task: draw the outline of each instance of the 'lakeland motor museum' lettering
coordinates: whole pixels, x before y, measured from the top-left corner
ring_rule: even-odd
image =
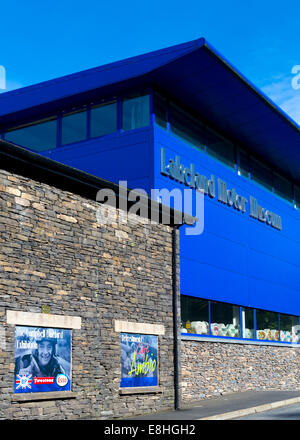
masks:
[[[184,166],[181,162],[180,157],[176,155],[174,159],[170,159],[166,165],[166,152],[164,148],[161,148],[161,155],[160,170],[161,174],[168,177],[189,187],[202,192],[212,198],[216,198],[216,186],[218,189],[218,202],[232,206],[237,210],[243,213],[246,212],[246,206],[248,202],[248,199],[236,193],[236,189],[228,189],[226,182],[219,178],[217,180],[217,186],[215,176],[211,175],[210,179],[205,176],[195,172],[195,166],[192,162],[189,168]],[[280,216],[260,206],[254,197],[250,196],[250,215],[251,217],[269,225],[278,230],[282,230],[282,220]]]

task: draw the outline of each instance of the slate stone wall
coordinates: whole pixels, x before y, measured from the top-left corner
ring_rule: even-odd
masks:
[[[174,393],[173,380],[172,258],[172,229],[167,226],[136,223],[121,224],[117,221],[104,226],[98,223],[96,217],[97,203],[77,195],[0,169],[0,419],[113,419],[145,414],[173,408]],[[12,399],[14,386],[14,326],[6,323],[6,310],[41,313],[42,309],[53,314],[78,316],[82,318],[82,330],[72,330],[72,390],[77,398],[65,399],[48,399],[41,401],[16,402]],[[165,325],[165,335],[159,337],[159,383],[162,393],[119,395],[120,373],[120,334],[114,331],[115,319]]]
[[[248,390],[300,390],[300,348],[280,346],[209,342],[182,340],[181,345],[182,379],[182,398],[185,403],[217,396],[226,393],[240,392]]]

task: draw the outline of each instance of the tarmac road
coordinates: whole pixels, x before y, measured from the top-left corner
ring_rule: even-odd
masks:
[[[296,404],[294,405],[290,405],[263,412],[234,419],[235,420],[300,420],[300,404]]]

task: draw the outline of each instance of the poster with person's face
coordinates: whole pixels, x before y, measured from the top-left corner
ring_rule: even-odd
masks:
[[[134,334],[121,333],[121,387],[131,387],[154,386],[158,386],[158,340],[157,336],[150,335]]]
[[[16,326],[15,333],[15,378],[14,389],[15,393],[31,393],[38,392],[67,391],[71,389],[71,330],[52,328],[40,328],[34,327]]]

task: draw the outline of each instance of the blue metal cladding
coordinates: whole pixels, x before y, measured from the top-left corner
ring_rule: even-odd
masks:
[[[147,127],[121,133],[117,132],[107,136],[88,140],[74,144],[54,149],[42,154],[54,160],[84,171],[88,173],[116,183],[122,180],[127,180],[128,188],[142,188],[149,192],[153,182],[153,161],[152,156],[153,134],[152,126]]]
[[[230,189],[235,188],[237,192],[248,200],[245,214],[219,202],[217,195],[213,198],[205,195],[204,212],[204,231],[201,235],[191,236],[185,235],[183,228],[180,233],[181,294],[227,302],[239,305],[292,314],[300,314],[300,217],[290,204],[264,189],[257,184],[237,174],[236,170],[230,168],[168,134],[155,126],[154,145],[154,188],[179,188],[184,189],[184,185],[160,174],[160,149],[165,148],[167,161],[178,155],[183,165],[189,167],[191,163],[195,164],[196,171],[208,177],[212,175],[225,181]],[[282,217],[282,231],[275,229],[250,217],[249,196],[255,197],[260,205],[265,207]]]

